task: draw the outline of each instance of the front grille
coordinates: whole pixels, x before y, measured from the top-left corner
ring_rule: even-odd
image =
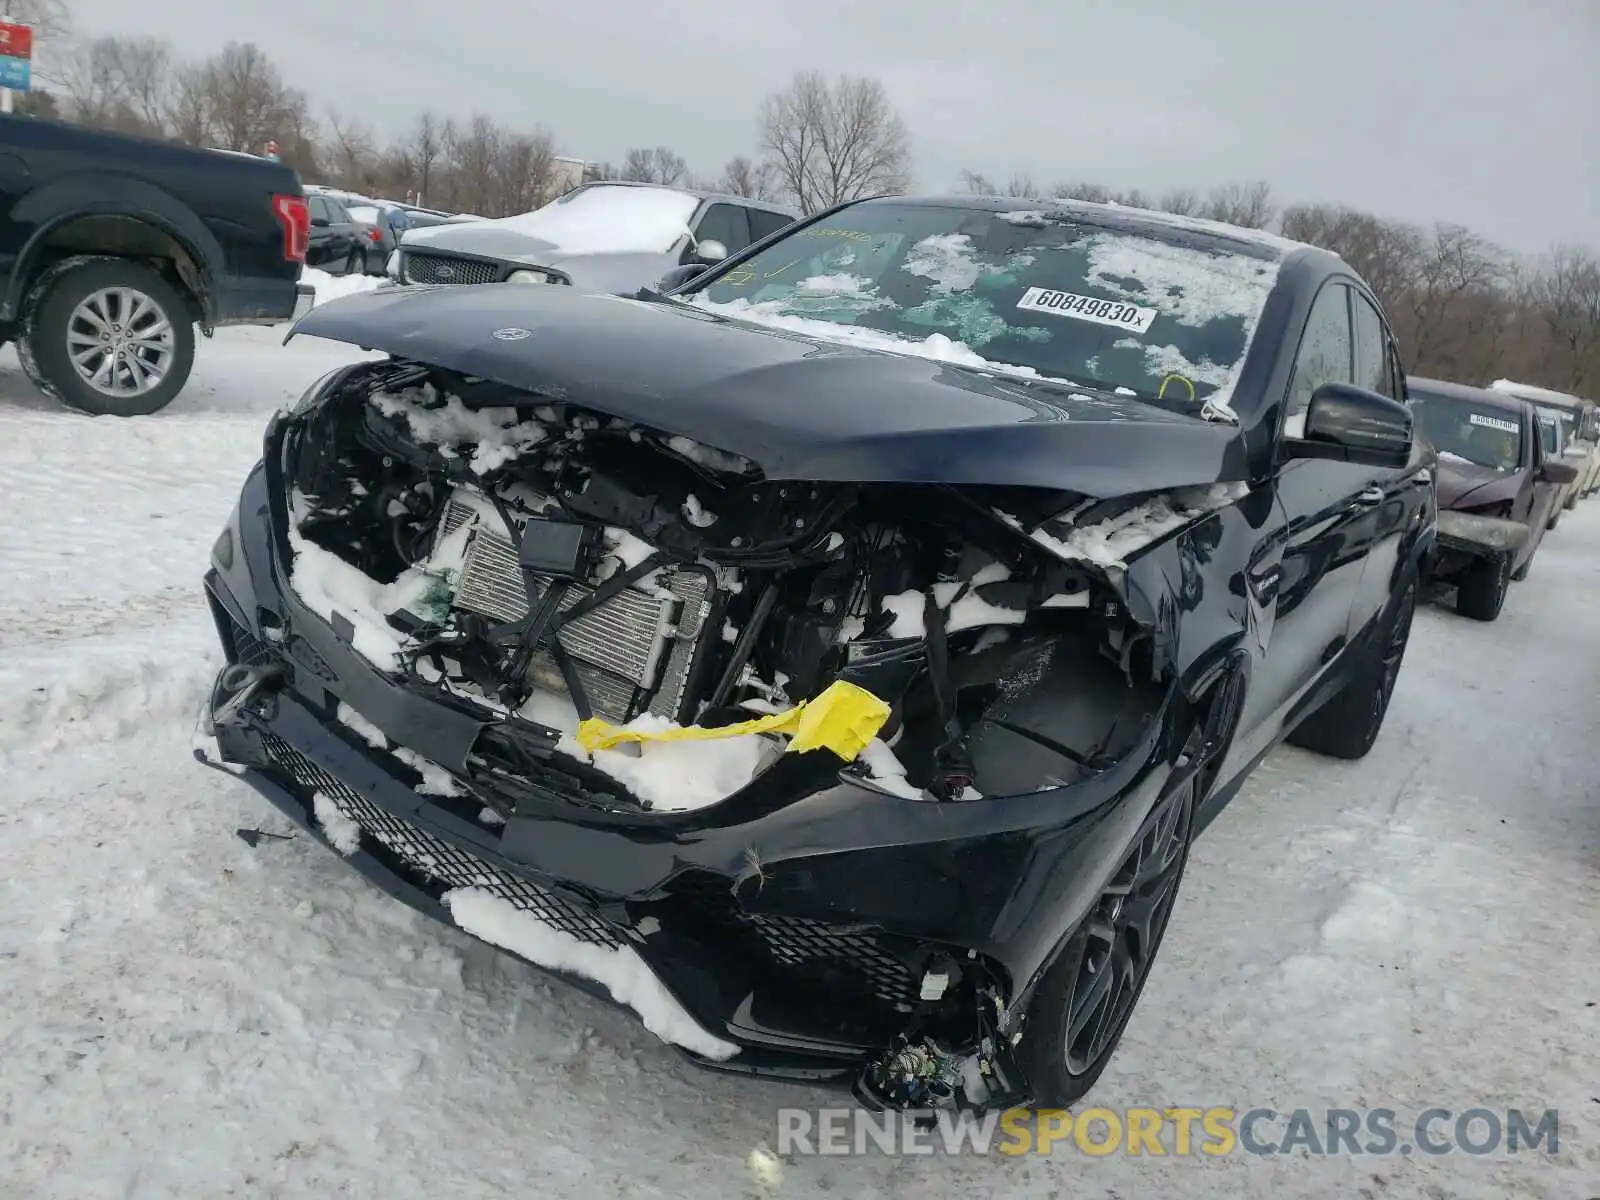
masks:
[[[329,773],[284,740],[270,733],[262,738],[275,767],[310,797],[320,792],[331,801],[343,817],[356,822],[367,836],[390,852],[431,891],[440,892],[454,888],[478,888],[492,893],[544,924],[584,943],[614,948],[622,944],[621,938],[600,916],[558,894],[519,877],[438,836],[382,808]]]
[[[636,715],[636,696],[647,694],[651,713],[678,720],[710,606],[712,583],[704,571],[663,566],[654,588],[631,587],[562,628],[557,636],[573,662],[586,696],[597,714],[619,723]],[[457,585],[455,607],[509,623],[527,615],[528,604],[516,548],[505,534],[488,526],[486,517],[468,501],[453,496],[438,527],[440,543],[466,523],[475,522]],[[542,687],[565,692],[565,684],[550,655],[541,651],[532,661],[529,675]],[[562,600],[563,611],[591,596],[593,588],[576,584]],[[549,581],[536,579],[536,593],[541,594]]]
[[[441,254],[406,251],[403,256],[404,274],[407,282],[429,285],[486,284],[498,281],[502,268],[496,263]]]

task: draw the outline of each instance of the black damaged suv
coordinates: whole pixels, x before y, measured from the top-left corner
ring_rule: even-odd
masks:
[[[1169,919],[1191,841],[1281,739],[1352,759],[1377,738],[1398,673],[1437,516],[1426,448],[1415,439],[1394,341],[1371,291],[1339,258],[1232,226],[1075,202],[879,199],[818,214],[710,269],[683,267],[668,291],[619,296],[509,285],[365,294],[318,308],[297,330],[391,354],[332,373],[274,421],[205,581],[226,654],[196,754],[238,775],[396,896],[638,1012],[649,1028],[707,1066],[795,1080],[846,1082],[868,1104],[897,1107],[1075,1101],[1103,1070],[1134,1007]]]

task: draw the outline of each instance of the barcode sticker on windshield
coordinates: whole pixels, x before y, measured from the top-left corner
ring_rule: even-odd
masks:
[[[1021,309],[1092,322],[1141,334],[1147,331],[1158,314],[1156,309],[1039,287],[1029,287],[1015,307]]]
[[[1468,416],[1471,424],[1510,433],[1519,433],[1519,427],[1516,422],[1473,413]]]

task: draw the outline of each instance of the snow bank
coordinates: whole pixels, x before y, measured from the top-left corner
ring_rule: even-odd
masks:
[[[602,984],[618,1002],[635,1010],[645,1027],[664,1041],[675,1044],[719,1062],[737,1055],[738,1047],[706,1031],[680,1005],[632,947],[611,949],[583,942],[540,921],[496,895],[483,889],[467,888],[447,891],[442,899],[461,929],[547,968],[573,973]]]
[[[308,285],[314,289],[316,306],[347,296],[370,291],[384,285],[388,281],[383,277],[363,274],[333,275],[313,267],[307,266],[302,268],[300,283]]]

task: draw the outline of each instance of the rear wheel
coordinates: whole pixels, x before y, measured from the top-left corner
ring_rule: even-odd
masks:
[[[1144,822],[1115,875],[1040,982],[1028,1010],[1020,1057],[1038,1104],[1067,1108],[1088,1092],[1108,1064],[1133,1013],[1168,924],[1185,867],[1192,834],[1198,787],[1193,779],[1160,802]]]
[[[1417,599],[1417,581],[1413,578],[1406,584],[1375,647],[1364,652],[1364,660],[1341,690],[1320,708],[1308,715],[1287,738],[1290,743],[1315,752],[1345,759],[1360,759],[1369,752],[1380,732],[1407,647]]]
[[[1456,608],[1458,613],[1471,619],[1486,622],[1495,620],[1501,612],[1512,575],[1511,555],[1506,554],[1487,556],[1475,563],[1463,576],[1457,590]]]
[[[31,375],[66,405],[94,415],[134,416],[151,414],[166,406],[184,386],[193,365],[195,345],[192,317],[184,298],[159,273],[138,264],[113,258],[95,258],[61,265],[41,278],[28,298],[27,355]]]

